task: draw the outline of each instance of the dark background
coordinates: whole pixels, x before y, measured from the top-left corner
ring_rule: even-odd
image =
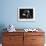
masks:
[[[33,9],[25,9],[20,9],[20,19],[25,19],[23,18],[28,19],[32,19],[33,17]],[[29,10],[31,12],[29,14],[26,12]],[[26,14],[25,16],[22,15],[23,13]],[[27,14],[28,14],[28,16],[27,18]]]

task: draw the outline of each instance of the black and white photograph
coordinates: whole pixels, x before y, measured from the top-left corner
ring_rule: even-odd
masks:
[[[21,21],[31,21],[35,20],[35,9],[33,8],[28,7],[30,8],[20,8],[22,7],[18,8],[18,20]]]

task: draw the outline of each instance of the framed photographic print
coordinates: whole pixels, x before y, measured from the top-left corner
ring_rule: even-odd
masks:
[[[18,21],[34,21],[35,19],[35,8],[27,7],[19,7],[18,10]]]

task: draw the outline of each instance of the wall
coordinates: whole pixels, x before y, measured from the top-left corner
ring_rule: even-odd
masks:
[[[46,28],[46,20],[45,22],[46,18],[46,7],[45,3],[46,5],[46,0],[0,0],[1,7],[0,5],[1,8],[0,11],[1,9],[0,20],[0,25],[3,25],[3,27],[9,25],[9,24],[13,24],[16,28],[22,28],[20,29],[26,28],[30,28],[28,27],[32,28],[36,28],[39,27]],[[36,20],[33,22],[29,21],[31,22],[21,22],[17,21],[17,8],[19,7],[34,7],[35,9]]]

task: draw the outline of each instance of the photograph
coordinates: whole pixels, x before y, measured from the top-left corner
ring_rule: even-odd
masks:
[[[35,19],[35,9],[33,8],[28,7],[30,8],[25,7],[27,8],[24,7],[20,8],[22,7],[18,8],[18,20],[21,21],[34,21]]]

